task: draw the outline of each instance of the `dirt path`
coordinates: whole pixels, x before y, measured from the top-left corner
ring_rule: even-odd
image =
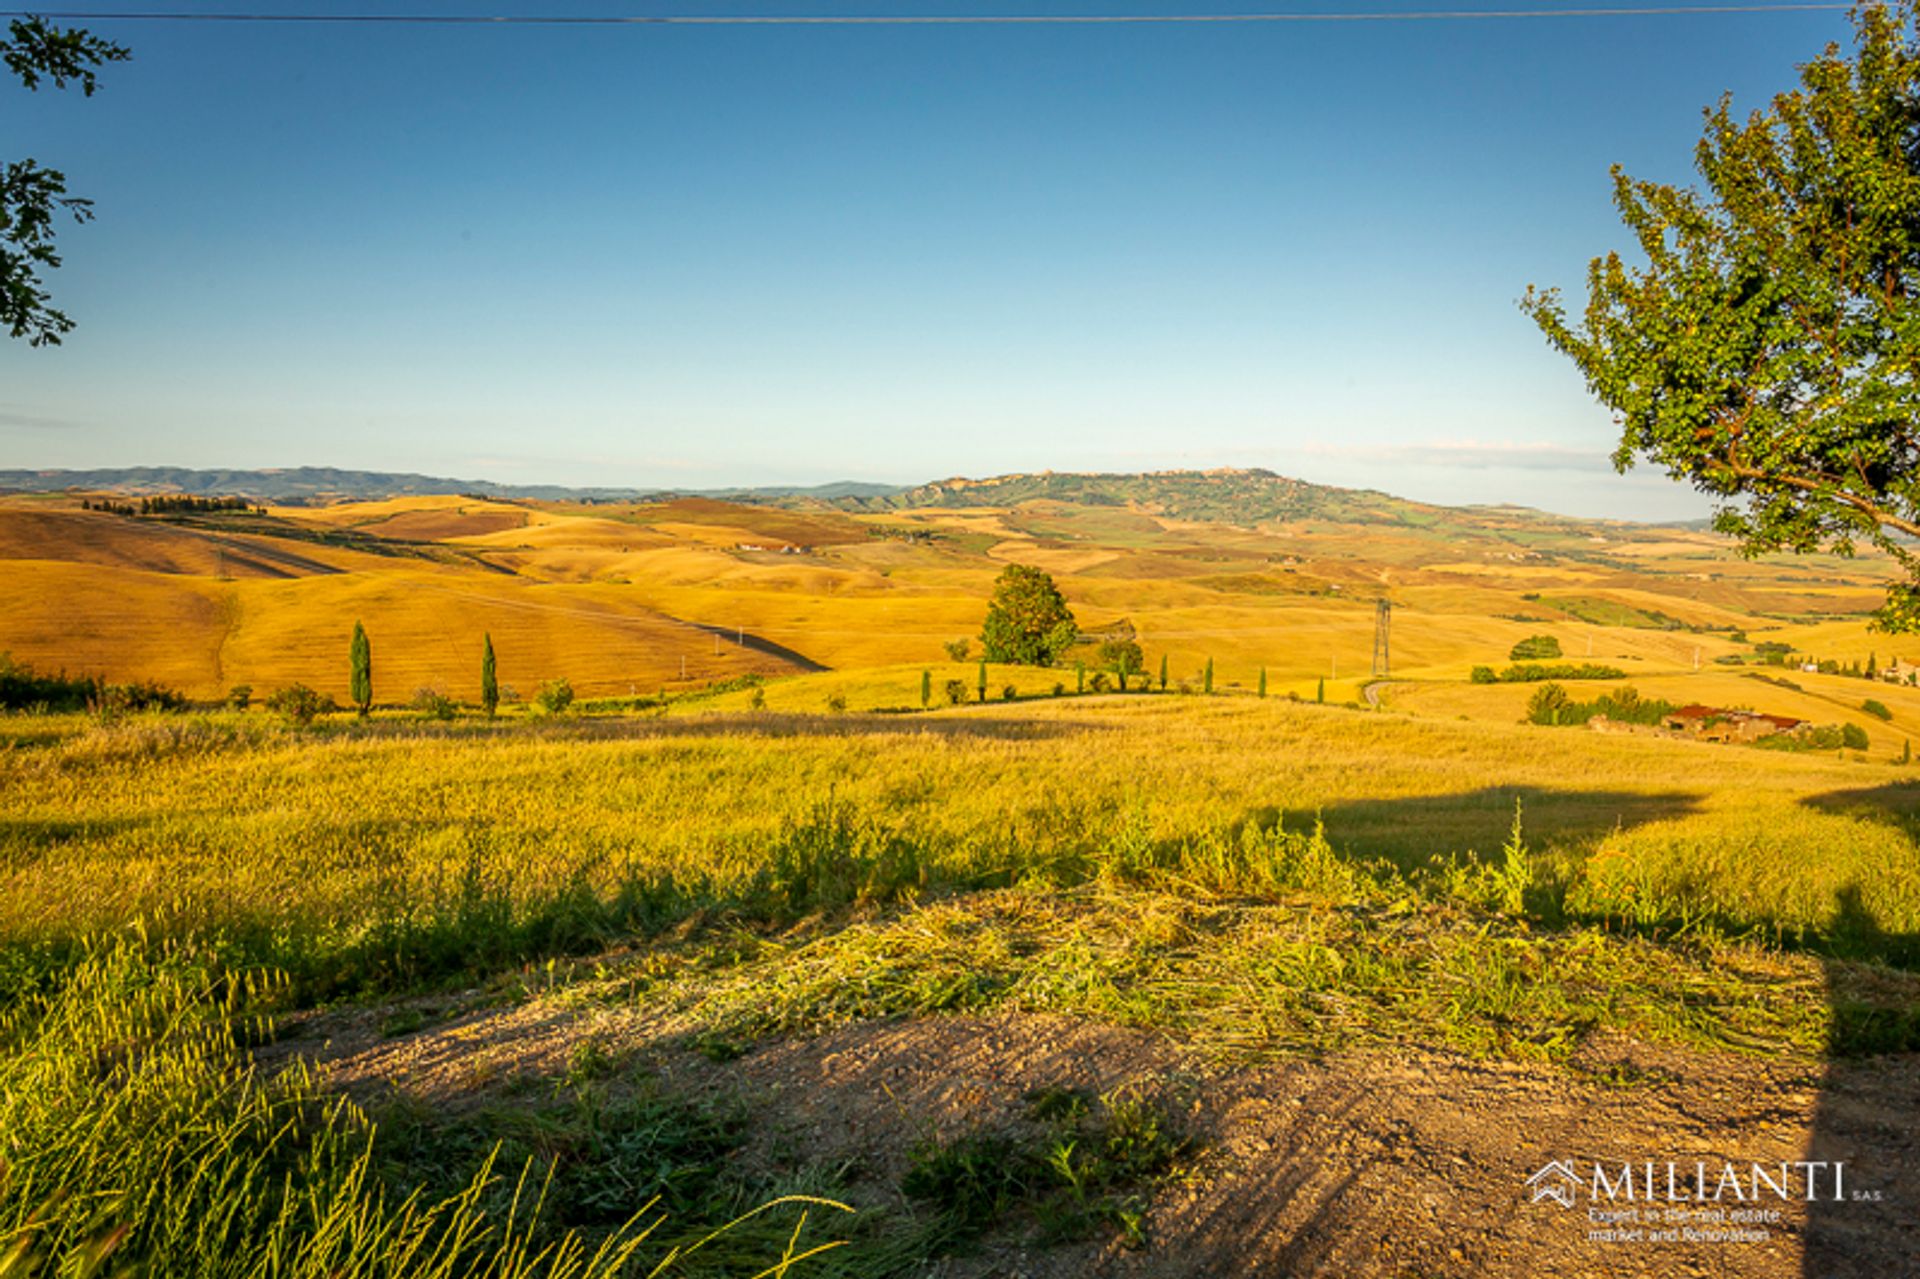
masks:
[[[1130,1253],[1110,1244],[1032,1248],[1017,1230],[929,1274],[1059,1279],[1080,1276],[1336,1275],[1340,1276],[1833,1275],[1907,1273],[1920,1248],[1913,1194],[1920,1181],[1920,1060],[1892,1057],[1836,1068],[1607,1042],[1566,1067],[1493,1062],[1425,1050],[1227,1065],[1157,1035],[1058,1017],[1011,1014],[852,1025],[815,1037],[770,1043],[722,1065],[679,1047],[675,1028],[638,1012],[579,1011],[540,1003],[481,1014],[403,1038],[380,1040],[371,1013],[311,1025],[327,1041],[293,1040],[337,1084],[362,1095],[397,1089],[429,1104],[457,1108],[493,1098],[514,1081],[563,1071],[569,1051],[586,1037],[632,1053],[629,1066],[693,1094],[735,1093],[757,1109],[769,1142],[798,1143],[827,1162],[866,1168],[867,1203],[889,1203],[915,1139],[1013,1120],[1032,1088],[1140,1089],[1186,1120],[1205,1143],[1193,1177],[1157,1191],[1149,1215],[1150,1246]],[[1751,1206],[1780,1213],[1749,1241],[1608,1241],[1595,1238],[1588,1184],[1572,1192],[1573,1206],[1532,1200],[1526,1179],[1551,1162],[1571,1160],[1584,1184],[1594,1161],[1678,1163],[1683,1184],[1697,1163],[1747,1170],[1808,1158],[1847,1161],[1847,1191],[1882,1192],[1882,1202],[1783,1202],[1770,1194]],[[1646,1229],[1647,1205],[1622,1199],[1600,1207],[1640,1214],[1623,1228]],[[1689,1212],[1746,1208],[1727,1194],[1719,1204],[1683,1204]],[[1692,1228],[1726,1231],[1731,1225],[1696,1218]]]

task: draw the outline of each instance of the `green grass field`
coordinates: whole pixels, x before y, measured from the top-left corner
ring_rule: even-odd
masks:
[[[293,730],[262,714],[0,720],[0,856],[8,870],[0,933],[8,1007],[0,1081],[9,1146],[0,1246],[74,1267],[102,1247],[168,1274],[229,1274],[272,1255],[300,1274],[456,1273],[483,1256],[496,1274],[641,1273],[759,1204],[773,1205],[670,1272],[748,1274],[827,1241],[850,1244],[806,1263],[830,1273],[887,1273],[904,1250],[931,1257],[963,1238],[964,1194],[939,1227],[846,1218],[833,1200],[830,1175],[745,1176],[730,1166],[724,1119],[660,1097],[596,1093],[591,1060],[559,1095],[464,1136],[435,1116],[369,1115],[307,1076],[249,1064],[273,1017],[423,994],[455,1008],[577,985],[579,998],[661,1010],[710,1055],[857,1020],[996,1009],[1062,1014],[1174,1033],[1203,1050],[1241,1057],[1396,1044],[1553,1062],[1603,1033],[1712,1051],[1821,1058],[1920,1045],[1920,871],[1913,831],[1920,793],[1887,764],[1256,699],[1158,694],[1018,701],[903,714],[694,713],[427,722],[394,716]],[[578,1151],[627,1126],[688,1147],[684,1177],[634,1181],[653,1208],[635,1222],[590,1209],[592,1161]],[[529,1212],[542,1178],[558,1178],[544,1217]],[[931,1184],[953,1171],[930,1152]]]

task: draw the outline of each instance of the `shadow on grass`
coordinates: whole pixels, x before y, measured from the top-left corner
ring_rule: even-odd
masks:
[[[827,738],[931,736],[950,739],[1046,740],[1112,731],[1109,725],[1084,722],[1065,722],[967,713],[936,715],[907,711],[886,713],[803,714],[766,712],[713,712],[697,718],[571,717],[443,724],[426,721],[377,721],[366,724],[327,725],[314,731],[317,736],[362,739],[405,738],[469,739],[497,734],[586,741],[737,738],[745,736],[787,738]]]
[[[1829,1173],[1825,1192],[1809,1204],[1803,1244],[1801,1273],[1805,1279],[1832,1279],[1836,1276],[1905,1273],[1920,1254],[1920,1220],[1913,1208],[1920,1172],[1920,1036],[1920,1007],[1886,1000],[1881,971],[1867,965],[1828,960],[1827,978],[1831,1020],[1827,1057],[1805,1159],[1845,1166],[1843,1192]],[[1920,934],[1888,934],[1864,902],[1859,887],[1850,884],[1838,894],[1831,939],[1848,953],[1897,957],[1888,961],[1910,969],[1920,965]],[[1914,791],[1910,787],[1892,786],[1837,793],[1842,796]]]
[[[1586,845],[1610,832],[1696,813],[1702,797],[1692,793],[1557,789],[1527,786],[1492,786],[1466,792],[1385,799],[1354,799],[1330,806],[1320,813],[1329,840],[1338,847],[1391,858],[1405,869],[1413,863],[1471,850],[1484,855],[1497,852],[1510,835],[1518,802],[1526,841],[1536,849]]]
[[[1920,835],[1920,781],[1898,781],[1874,786],[1838,790],[1803,796],[1800,803],[1819,812],[1874,821],[1893,826],[1911,835]]]

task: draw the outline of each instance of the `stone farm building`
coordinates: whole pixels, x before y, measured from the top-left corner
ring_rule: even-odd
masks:
[[[1806,727],[1805,721],[1783,716],[1747,711],[1715,708],[1699,704],[1688,704],[1664,716],[1660,726],[1672,732],[1709,741],[1749,742],[1783,733],[1795,733]]]

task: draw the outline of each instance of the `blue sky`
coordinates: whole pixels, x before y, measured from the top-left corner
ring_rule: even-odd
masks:
[[[0,157],[36,156],[97,202],[98,221],[66,232],[54,297],[80,324],[60,349],[0,344],[0,466],[344,466],[524,482],[695,486],[860,479],[894,482],[1011,471],[1243,465],[1440,501],[1514,501],[1582,515],[1698,516],[1700,500],[1655,472],[1611,473],[1612,424],[1514,305],[1528,282],[1580,288],[1587,258],[1625,242],[1610,205],[1609,163],[1657,180],[1688,181],[1703,107],[1728,90],[1744,108],[1792,84],[1795,65],[1848,30],[1840,13],[1320,26],[459,28],[91,24],[135,51],[93,98],[0,86]],[[654,5],[423,0],[349,6],[257,0],[198,10],[413,12],[736,13],[1223,12],[1234,6],[1116,0],[1057,3],[658,0]],[[1391,5],[1305,2],[1272,9],[1377,9]]]

